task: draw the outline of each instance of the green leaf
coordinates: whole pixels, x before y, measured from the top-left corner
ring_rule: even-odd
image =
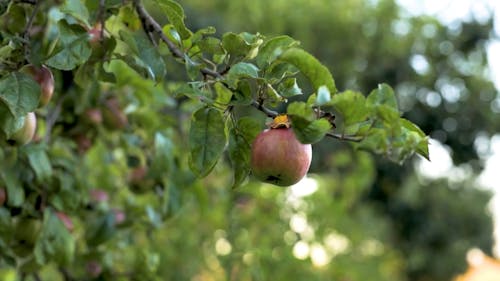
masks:
[[[244,57],[249,53],[252,48],[252,46],[248,44],[242,36],[238,34],[232,33],[225,33],[222,38],[222,46],[231,56],[236,57]]]
[[[395,110],[396,111],[398,111],[398,107],[397,100],[395,96],[394,92],[391,87],[386,84],[379,84],[377,89],[373,90],[368,96],[366,100],[368,105],[372,106],[385,105]]]
[[[166,67],[163,59],[157,49],[142,32],[136,32],[132,34],[124,30],[120,30],[119,34],[122,39],[127,45],[133,53],[137,56],[135,62],[129,57],[127,63],[135,69],[139,67],[143,69],[143,71],[137,71],[142,74],[146,73],[149,78],[156,81],[161,81],[166,74]]]
[[[242,62],[241,62],[232,66],[226,75],[227,82],[230,87],[235,88],[241,77],[242,78],[257,78],[259,69],[254,65],[250,63]]]
[[[63,222],[58,218],[54,212],[47,208],[44,213],[44,221],[41,233],[36,242],[34,252],[36,260],[38,264],[46,264],[52,260],[61,265],[68,265],[72,263],[75,252],[75,240],[66,228]]]
[[[155,151],[153,159],[151,166],[151,173],[159,175],[162,174],[170,174],[174,164],[174,147],[175,147],[170,138],[159,132],[156,132],[154,138],[154,151]]]
[[[233,188],[240,186],[244,181],[250,172],[250,163],[251,145],[253,141],[260,132],[260,124],[254,119],[250,117],[244,117],[239,119],[236,127],[230,130],[229,144],[228,147],[229,157],[233,167],[234,172],[233,181]]]
[[[288,78],[283,81],[283,82],[279,84],[278,89],[279,94],[284,97],[287,98],[294,97],[292,96],[302,95],[302,91],[300,87],[298,86],[296,82],[296,78]]]
[[[342,119],[344,128],[357,123],[366,121],[370,114],[370,109],[366,107],[366,100],[364,96],[360,93],[351,91],[346,91],[333,96],[330,104],[334,106],[335,110],[341,115]]]
[[[187,39],[191,36],[192,32],[186,28],[184,21],[185,16],[184,11],[181,5],[174,1],[170,0],[155,0],[160,6],[167,17],[169,22],[173,25],[183,40]]]
[[[65,0],[63,5],[60,7],[62,13],[68,14],[75,18],[76,19],[84,23],[88,26],[90,25],[88,21],[89,17],[89,13],[86,6],[85,7],[85,2],[78,0]]]
[[[113,237],[116,233],[115,220],[115,216],[113,212],[111,212],[93,219],[86,229],[86,237],[88,245],[96,246],[101,244],[107,241]]]
[[[47,65],[62,70],[71,70],[84,63],[88,60],[91,54],[91,49],[88,40],[88,32],[81,26],[76,24],[70,25],[64,20],[58,21],[58,43],[54,51],[46,62]]]
[[[315,102],[317,106],[321,106],[326,104],[330,102],[331,98],[331,94],[327,87],[323,85],[318,88],[316,101]]]
[[[250,172],[250,145],[243,136],[239,133],[237,129],[232,128],[230,131],[229,143],[228,148],[229,157],[234,171],[233,182],[232,188],[235,188],[241,185],[246,178]]]
[[[226,144],[225,123],[220,112],[218,110],[211,108],[201,108],[193,114],[189,136],[190,152],[190,169],[199,177],[203,177],[209,174],[222,154],[223,151]]]
[[[292,115],[297,117],[301,117],[301,118],[310,122],[311,122],[316,119],[315,118],[314,110],[307,104],[304,102],[293,102],[288,105],[287,109],[287,113],[288,115]]]
[[[304,102],[294,102],[289,105],[287,109],[287,113],[291,121],[293,129],[298,140],[302,143],[314,143],[319,141],[332,129],[332,125],[328,120],[324,119],[316,119],[313,109]]]
[[[217,95],[217,96],[215,100],[216,106],[219,107],[225,108],[230,104],[233,94],[231,90],[230,90],[221,83],[217,82],[214,86],[215,91]]]
[[[185,65],[186,71],[188,75],[191,80],[196,80],[200,73],[199,71],[201,67],[201,64],[194,61],[186,54],[185,57]]]
[[[221,41],[217,38],[213,37],[206,37],[199,41],[197,44],[201,51],[201,52],[211,54],[223,54],[224,52]]]
[[[47,179],[52,176],[53,172],[51,163],[45,149],[40,143],[36,145],[31,145],[24,148],[28,158],[30,165],[35,172],[36,176],[39,181],[43,181]]]
[[[264,42],[260,48],[259,53],[256,58],[257,65],[260,67],[271,64],[274,61],[286,50],[292,47],[299,45],[299,42],[292,38],[283,34],[282,36],[277,36],[269,39]]]
[[[428,160],[430,160],[429,156],[428,145],[428,139],[424,132],[415,124],[408,120],[401,117],[400,121],[402,125],[408,132],[408,133],[413,134],[416,140],[416,151],[422,156]]]
[[[23,205],[25,199],[25,195],[23,187],[20,181],[18,171],[14,168],[3,168],[0,172],[1,177],[3,182],[6,186],[8,196],[7,197],[9,206],[18,207]]]
[[[337,92],[334,80],[331,74],[327,68],[322,64],[313,56],[307,52],[301,49],[295,48],[291,48],[282,53],[279,57],[279,60],[284,61],[293,65],[299,69],[309,80],[315,89],[319,89],[321,86],[325,86],[329,90],[331,94],[335,94]]]
[[[292,127],[297,138],[300,142],[306,144],[310,144],[318,142],[323,139],[326,134],[332,129],[332,126],[328,120],[324,119],[320,119],[309,122],[305,120],[300,117],[294,116],[290,116],[292,123]]]
[[[26,74],[17,72],[11,72],[0,80],[0,98],[1,106],[5,106],[13,117],[16,118],[24,117],[28,112],[32,112],[37,108],[39,101],[41,91],[39,86],[31,77]]]

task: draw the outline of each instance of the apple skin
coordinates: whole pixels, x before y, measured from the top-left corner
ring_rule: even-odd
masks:
[[[103,119],[102,113],[100,109],[98,108],[90,108],[86,110],[84,114],[85,120],[91,124],[96,125],[98,125],[102,123]]]
[[[258,180],[280,186],[287,186],[295,184],[305,176],[310,166],[312,158],[312,149],[310,144],[302,144],[297,139],[291,128],[278,128],[274,129],[266,129],[257,136],[252,145],[251,161],[250,165],[253,174]]]
[[[7,200],[7,194],[5,188],[0,188],[0,207],[4,205]]]
[[[120,106],[118,98],[114,97],[111,97],[104,102],[104,106],[102,110],[102,113],[104,125],[110,129],[124,129],[128,124],[128,118],[122,110]]]
[[[37,67],[33,65],[27,65],[25,68],[26,70],[40,86],[41,92],[40,100],[39,104],[41,107],[47,105],[53,96],[55,83],[53,75],[50,69],[45,66]]]
[[[35,134],[36,128],[36,116],[34,112],[29,112],[26,116],[25,118],[24,125],[10,137],[9,142],[10,142],[16,145],[24,145],[30,142],[33,138]]]

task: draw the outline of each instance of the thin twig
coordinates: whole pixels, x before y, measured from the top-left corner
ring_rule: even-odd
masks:
[[[101,41],[104,40],[105,22],[105,0],[99,0],[99,6],[98,15],[98,19],[101,25],[100,35],[100,39]]]
[[[29,33],[33,23],[35,17],[38,12],[40,6],[41,0],[35,0],[34,7],[32,12],[25,27],[23,34],[23,36],[22,36],[25,42],[25,55],[28,56],[28,51],[29,53],[28,46],[29,38],[30,34]]]
[[[134,0],[134,5],[136,10],[143,25],[143,27],[146,33],[155,32],[166,45],[173,56],[178,58],[185,62],[186,60],[186,54],[173,42],[166,36],[162,29],[162,28],[146,10],[140,0]],[[218,78],[222,76],[219,72],[212,70],[208,68],[203,68],[199,70],[203,75]]]

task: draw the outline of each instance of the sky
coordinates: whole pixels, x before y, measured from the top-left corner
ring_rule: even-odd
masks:
[[[452,24],[458,20],[469,20],[474,18],[478,20],[486,20],[490,14],[494,16],[494,32],[499,38],[495,39],[488,43],[488,59],[490,70],[490,76],[500,94],[500,0],[398,0],[399,4],[406,9],[409,14],[414,15],[426,14],[435,16],[445,24]],[[482,137],[477,138],[475,145],[480,150],[484,150],[485,168],[479,177],[477,182],[482,187],[492,190],[495,194],[488,207],[493,214],[495,227],[494,234],[496,242],[494,250],[494,255],[500,259],[500,180],[498,180],[498,173],[500,170],[500,132],[490,139]],[[447,148],[435,140],[431,140],[429,145],[430,161],[422,160],[418,162],[417,167],[422,175],[430,178],[447,177],[451,179],[463,178],[468,176],[467,169],[453,166],[452,161]]]

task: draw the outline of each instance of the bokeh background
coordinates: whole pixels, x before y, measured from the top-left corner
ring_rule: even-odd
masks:
[[[194,30],[211,25],[221,34],[227,31],[260,33],[266,35],[287,34],[301,41],[302,47],[311,52],[331,70],[339,90],[352,89],[367,94],[381,82],[394,86],[403,115],[420,126],[431,138],[431,162],[416,157],[401,166],[363,152],[353,150],[349,144],[327,139],[314,146],[314,161],[309,178],[296,186],[283,190],[252,182],[231,193],[215,187],[213,198],[226,212],[209,211],[215,221],[200,221],[199,212],[193,212],[174,222],[184,229],[190,223],[212,235],[216,259],[203,262],[194,257],[189,264],[178,264],[180,270],[171,276],[178,280],[219,280],[215,272],[224,273],[227,280],[409,280],[414,281],[449,280],[466,269],[466,252],[473,247],[493,256],[494,238],[493,209],[491,205],[495,184],[491,171],[500,169],[491,158],[499,139],[495,134],[500,132],[500,97],[494,83],[499,74],[493,50],[498,47],[499,28],[495,29],[495,1],[482,1],[304,0],[205,1],[185,0],[181,2],[187,14],[187,25]],[[213,247],[196,232],[184,237],[181,255],[192,255],[201,239],[207,247]],[[171,259],[183,260],[176,250]],[[214,178],[205,180],[213,184]]]

